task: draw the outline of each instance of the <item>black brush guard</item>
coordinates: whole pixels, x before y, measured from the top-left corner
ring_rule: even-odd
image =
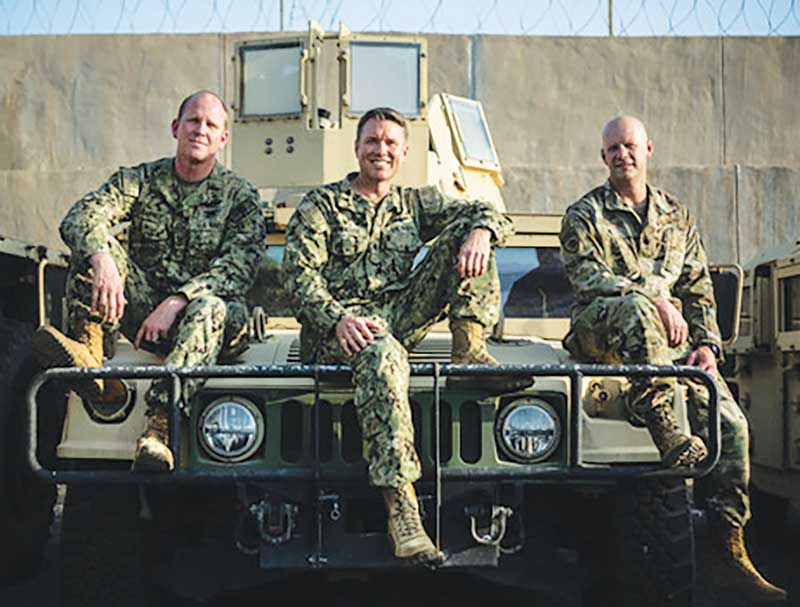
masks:
[[[441,482],[447,480],[469,481],[548,480],[595,480],[661,476],[702,477],[717,464],[721,450],[718,390],[712,376],[696,367],[679,366],[627,365],[459,365],[424,363],[410,365],[412,375],[433,377],[435,456],[433,478],[429,472],[421,479],[436,482],[437,505]],[[505,375],[511,377],[569,377],[573,404],[569,408],[569,430],[572,444],[571,465],[564,469],[543,469],[536,465],[497,468],[483,467],[465,469],[441,468],[440,409],[441,376],[478,376],[482,375]],[[579,463],[579,451],[581,443],[580,404],[575,396],[581,394],[581,381],[586,377],[674,377],[700,380],[709,390],[709,457],[697,467],[665,469],[656,464],[630,464],[604,465]],[[181,433],[170,432],[170,446],[175,458],[175,470],[167,474],[159,474],[101,470],[51,470],[43,467],[37,457],[37,421],[36,396],[43,383],[52,380],[70,381],[93,378],[172,379],[172,399],[171,428],[179,427],[181,411],[178,405],[184,378],[314,378],[315,403],[319,403],[320,379],[351,374],[350,366],[336,365],[216,365],[191,367],[145,366],[127,366],[87,369],[54,368],[37,375],[28,390],[29,434],[28,456],[31,468],[38,477],[52,483],[77,483],[81,482],[158,484],[181,482],[209,483],[214,482],[247,482],[291,480],[326,481],[343,480],[335,474],[322,475],[319,458],[319,407],[315,407],[314,469],[273,469],[263,470],[241,469],[197,471],[181,469]]]

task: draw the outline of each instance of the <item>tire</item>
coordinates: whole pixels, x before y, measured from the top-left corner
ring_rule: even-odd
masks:
[[[626,597],[622,604],[672,607],[692,607],[694,598],[695,576],[695,547],[693,521],[688,487],[683,479],[645,479],[620,484],[615,525],[616,544],[619,550],[619,571],[622,575],[620,581]]]
[[[694,599],[695,563],[693,519],[691,515],[689,492],[683,479],[642,479],[618,483],[616,490],[592,498],[582,509],[592,516],[576,517],[579,562],[582,581],[582,606],[587,607],[605,607],[609,605],[628,607],[692,607]]]
[[[27,459],[28,446],[26,392],[32,378],[39,371],[32,358],[30,341],[32,330],[28,324],[0,318],[0,416],[0,538],[0,582],[5,584],[30,576],[40,568],[53,519],[53,508],[56,498],[56,487],[37,478],[30,469]],[[39,403],[38,454],[40,461],[49,466],[53,464],[56,445],[63,419],[63,391],[51,382],[40,393]]]

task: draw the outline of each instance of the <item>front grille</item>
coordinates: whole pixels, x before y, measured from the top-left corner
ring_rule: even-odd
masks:
[[[341,404],[323,400],[319,404],[319,455],[321,463],[363,464],[362,445],[362,435],[353,401],[349,399]],[[481,443],[481,406],[491,409],[488,419],[493,419],[494,405],[469,401],[458,405],[442,400],[440,412],[440,444],[441,462],[446,463],[452,461],[457,444],[459,458],[466,463],[475,463],[480,460],[484,447]],[[314,460],[315,417],[313,408],[304,402],[290,400],[275,405],[280,422],[280,457],[287,464],[306,464]],[[412,400],[410,404],[415,431],[415,448],[424,464],[433,464],[436,448],[435,423],[435,410],[430,400]]]
[[[409,353],[409,362],[414,363],[432,363],[436,362],[444,364],[449,364],[451,360],[450,349],[449,343],[434,341],[424,341]],[[286,364],[299,364],[302,362],[300,356],[300,343],[299,339],[294,339],[291,344],[287,356]]]

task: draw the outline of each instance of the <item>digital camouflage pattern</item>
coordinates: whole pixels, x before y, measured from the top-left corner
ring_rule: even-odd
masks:
[[[301,351],[304,362],[351,364],[354,374],[356,411],[360,421],[371,482],[376,486],[401,487],[420,478],[420,465],[414,446],[408,391],[409,380],[408,351],[421,341],[431,326],[447,313],[452,318],[471,319],[488,328],[499,318],[500,286],[493,255],[486,272],[478,278],[461,279],[455,268],[458,251],[472,228],[485,227],[493,231],[495,244],[504,241],[512,232],[511,223],[500,213],[485,203],[452,200],[433,188],[416,189],[395,187],[378,203],[369,202],[351,189],[348,179],[313,190],[304,199],[288,224],[283,269],[301,327]],[[383,327],[371,344],[348,360],[335,337],[335,324],[346,314],[369,317]],[[423,261],[412,270],[414,260],[425,242],[436,237]]]
[[[608,182],[593,190],[568,208],[563,220],[560,238],[565,265],[576,295],[577,304],[573,311],[574,319],[597,297],[625,295],[637,292],[649,298],[669,297],[686,319],[693,344],[712,343],[721,348],[721,340],[716,320],[716,308],[706,255],[689,211],[669,194],[648,185],[648,207],[646,221],[642,221],[636,212],[622,200]]]
[[[123,223],[130,222],[127,238],[129,258],[146,274],[148,282],[156,292],[167,294],[181,293],[191,300],[203,295],[214,295],[224,299],[241,297],[252,283],[255,268],[265,251],[265,224],[259,208],[257,191],[251,183],[217,162],[209,177],[198,183],[183,182],[174,172],[172,157],[130,168],[122,168],[97,190],[86,195],[73,206],[62,221],[60,230],[62,238],[77,259],[86,259],[95,253],[109,250],[110,243]]]
[[[684,362],[691,350],[704,343],[721,345],[712,286],[706,255],[688,210],[668,194],[648,186],[648,207],[645,221],[617,195],[610,183],[606,182],[569,207],[564,217],[560,236],[562,255],[577,301],[573,311],[572,326],[563,344],[578,361],[614,364],[671,364]],[[724,383],[719,381],[722,450],[719,464],[697,485],[711,509],[735,525],[743,526],[750,517],[748,494],[749,466],[747,421]],[[662,399],[671,401],[677,380],[672,377],[633,381],[630,399],[633,412],[640,414]],[[683,314],[689,326],[689,343],[670,349],[663,324],[652,300],[657,297],[669,297]],[[704,388],[689,380],[679,380],[688,390],[689,421],[695,434],[708,439],[708,393]]]
[[[121,321],[104,322],[106,355],[112,356],[118,330],[133,342],[143,320],[169,295],[183,293],[189,301],[168,334],[164,364],[184,366],[215,363],[219,355],[235,356],[247,348],[249,315],[243,297],[252,283],[256,268],[265,252],[265,223],[258,206],[258,193],[248,181],[217,163],[208,178],[196,184],[181,181],[174,172],[171,157],[131,168],[122,168],[97,190],[86,195],[70,209],[61,224],[62,237],[72,250],[66,295],[69,327],[74,327],[78,319],[104,320],[90,310],[92,283],[89,255],[105,250],[112,255],[122,278],[127,305]],[[168,385],[163,381],[154,383],[146,398],[151,407],[167,404]],[[185,381],[184,400],[187,404],[201,382]],[[121,242],[120,231],[124,223],[129,223],[127,237]]]

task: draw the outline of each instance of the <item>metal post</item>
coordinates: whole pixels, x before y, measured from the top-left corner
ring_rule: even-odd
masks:
[[[284,31],[284,0],[279,0],[280,23],[280,32]]]
[[[439,362],[433,363],[434,414],[435,418],[434,428],[435,434],[435,542],[437,550],[441,550],[441,534],[440,530],[442,497],[441,474],[441,429],[440,408],[441,404],[440,395],[440,371]]]
[[[609,37],[614,37],[613,26],[613,0],[608,0],[608,33]]]

